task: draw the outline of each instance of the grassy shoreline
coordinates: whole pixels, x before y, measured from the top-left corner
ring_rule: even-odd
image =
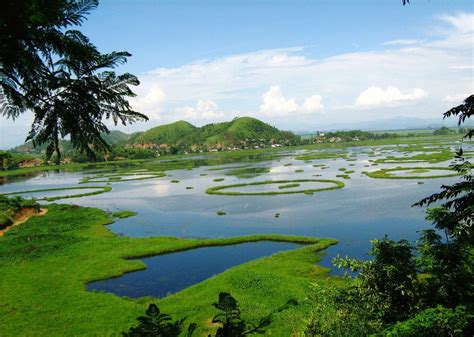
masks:
[[[460,141],[459,135],[445,136],[436,136],[430,135],[425,136],[394,138],[382,139],[378,140],[356,141],[332,143],[324,143],[283,147],[279,148],[268,148],[221,152],[207,152],[165,156],[151,159],[131,159],[116,161],[84,163],[76,163],[57,165],[47,165],[21,168],[12,170],[0,171],[0,177],[5,177],[51,170],[65,170],[76,171],[91,168],[105,168],[113,166],[138,165],[146,163],[173,161],[185,158],[189,158],[207,156],[211,158],[219,158],[223,159],[237,157],[239,162],[247,162],[246,157],[254,155],[269,154],[294,150],[309,150],[336,149],[357,146],[407,145],[411,145],[432,144],[433,142]]]
[[[238,299],[249,318],[259,317],[291,298],[303,303],[310,283],[314,281],[329,285],[343,283],[339,278],[327,278],[327,269],[314,265],[320,258],[320,251],[337,242],[333,240],[296,236],[272,235],[257,235],[228,238],[206,239],[189,239],[169,237],[132,238],[114,235],[105,225],[112,223],[110,214],[98,209],[52,204],[44,217],[30,219],[25,223],[8,231],[0,240],[0,259],[2,304],[0,308],[2,319],[2,336],[34,335],[45,336],[80,335],[107,335],[120,333],[136,322],[136,317],[142,315],[149,302],[157,302],[164,311],[176,317],[188,316],[188,322],[194,321],[201,325],[195,336],[206,336],[214,328],[206,323],[215,313],[211,305],[220,291],[230,291]],[[258,241],[263,240],[307,243],[304,247],[292,251],[282,252],[234,267],[205,281],[162,299],[143,298],[135,300],[120,297],[107,293],[86,291],[85,286],[88,282],[119,276],[125,273],[146,268],[145,264],[137,258],[209,246],[215,246]],[[271,328],[274,336],[287,336],[291,332],[287,324],[290,317],[303,317],[306,309],[303,304],[293,310],[277,314]]]

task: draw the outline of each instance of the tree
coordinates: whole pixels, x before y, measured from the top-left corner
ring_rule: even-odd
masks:
[[[154,303],[151,303],[146,311],[146,316],[141,316],[136,319],[141,323],[136,327],[131,327],[127,332],[123,332],[122,335],[128,337],[178,337],[182,331],[185,319],[183,319],[173,322],[171,316],[160,311],[158,307]],[[191,323],[188,328],[187,336],[190,337],[198,325]]]
[[[449,186],[445,185],[441,186],[441,191],[423,199],[414,205],[419,206],[430,205],[436,202],[442,202],[443,212],[438,212],[435,223],[435,227],[445,232],[447,236],[451,236],[459,240],[474,244],[474,232],[473,228],[474,222],[474,180],[471,163],[463,157],[463,150],[462,147],[456,153],[457,163],[451,166],[456,171],[463,174],[461,181]],[[458,116],[458,126],[460,126],[474,114],[474,94],[464,100],[463,104],[455,107],[444,113],[444,119],[453,116]],[[469,129],[463,138],[471,139],[474,134],[474,129]]]
[[[241,312],[235,299],[229,293],[221,292],[218,297],[218,301],[212,305],[221,312],[213,317],[212,323],[217,323],[221,325],[217,331],[215,337],[241,337],[255,333],[260,334],[265,333],[265,329],[271,322],[271,315],[262,318],[257,323],[247,322],[241,317]]]
[[[110,70],[121,64],[125,63],[130,54],[126,52],[114,52],[107,54],[101,54],[88,38],[78,31],[70,28],[74,26],[80,26],[89,12],[97,7],[98,0],[8,0],[3,3],[0,18],[0,111],[4,116],[15,118],[22,112],[30,110],[34,113],[35,118],[27,140],[33,140],[35,145],[48,143],[47,152],[48,159],[56,151],[56,163],[60,162],[60,155],[59,139],[69,136],[74,147],[94,158],[96,151],[110,150],[100,133],[109,131],[103,119],[112,119],[114,123],[132,123],[139,120],[147,120],[146,116],[133,110],[127,101],[128,97],[134,96],[128,85],[139,85],[138,79],[130,74],[116,75]]]

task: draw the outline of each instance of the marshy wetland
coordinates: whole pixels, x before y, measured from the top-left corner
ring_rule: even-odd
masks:
[[[38,323],[38,329],[47,328],[54,335],[72,323],[77,334],[86,333],[88,321],[100,326],[103,334],[120,332],[127,328],[154,297],[160,297],[160,307],[177,317],[185,309],[191,319],[204,322],[212,316],[206,308],[219,290],[228,290],[237,295],[243,307],[251,307],[256,318],[292,298],[303,304],[310,282],[334,285],[345,281],[333,267],[330,259],[338,255],[365,258],[372,239],[388,234],[393,239],[416,240],[416,231],[428,227],[423,209],[411,205],[422,198],[437,191],[441,185],[455,182],[459,177],[449,168],[459,138],[420,137],[417,143],[353,144],[282,149],[278,151],[243,151],[171,157],[154,160],[91,164],[58,170],[30,171],[29,175],[5,177],[0,192],[10,196],[33,197],[50,209],[46,216],[34,218],[8,232],[0,241],[0,247],[5,305],[0,311],[7,323],[7,333],[28,330],[28,320],[18,323],[18,317],[27,315],[26,302],[19,297],[29,295],[29,301],[46,302],[50,311],[61,311],[53,322]],[[275,316],[271,329],[273,335],[286,336],[290,331],[286,322],[304,315],[307,309],[302,304]],[[59,290],[78,307],[62,307],[64,301],[52,295]],[[81,307],[97,305],[96,313],[81,312]],[[25,294],[15,294],[13,284],[20,282]],[[43,284],[44,290],[40,295],[32,288],[34,284]],[[81,323],[70,316],[80,311]],[[9,309],[14,303],[21,309],[13,312]],[[37,315],[49,316],[36,307]],[[464,144],[465,151],[472,150],[472,145]]]

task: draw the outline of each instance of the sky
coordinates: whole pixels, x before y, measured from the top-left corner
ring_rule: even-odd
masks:
[[[240,116],[252,116],[285,130],[306,131],[377,125],[381,128],[395,128],[402,121],[441,121],[442,112],[457,104],[474,91],[474,0],[412,0],[409,6],[401,6],[401,0],[255,1],[200,1],[102,0],[80,29],[103,52],[126,50],[133,55],[126,64],[116,69],[117,73],[130,72],[138,76],[141,82],[134,90],[138,96],[131,100],[133,108],[149,116],[149,122],[110,128],[130,132],[138,131],[179,120],[186,120],[196,125],[224,121]],[[0,149],[23,143],[33,118],[27,113],[16,121],[0,119]]]

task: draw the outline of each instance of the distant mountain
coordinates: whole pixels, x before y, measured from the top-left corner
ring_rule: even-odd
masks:
[[[185,121],[179,121],[171,124],[163,125],[153,128],[131,139],[128,143],[133,146],[148,148],[173,146],[183,148],[203,149],[237,147],[264,146],[278,143],[289,144],[296,141],[298,137],[291,132],[287,131],[282,131],[257,119],[249,117],[241,117],[228,122],[216,123],[205,125],[201,127],[197,127]]]
[[[315,130],[320,131],[333,131],[350,130],[379,131],[418,129],[436,129],[444,126],[447,127],[456,127],[457,120],[453,118],[449,119],[436,118],[430,119],[411,117],[394,117],[396,118],[369,120],[371,121],[351,122],[342,122],[331,124],[320,124]],[[305,129],[300,128],[297,134],[305,134],[314,133],[314,130]],[[466,123],[463,127],[470,127],[470,123]]]

